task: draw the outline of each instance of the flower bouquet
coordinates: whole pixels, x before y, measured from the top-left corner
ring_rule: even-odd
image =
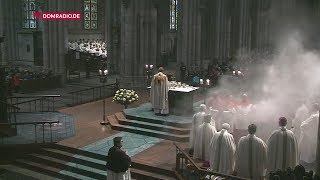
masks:
[[[138,100],[139,97],[137,93],[133,90],[124,89],[120,89],[118,90],[117,90],[113,98],[113,101],[111,102],[115,102],[121,104],[125,106],[126,109],[128,105]]]

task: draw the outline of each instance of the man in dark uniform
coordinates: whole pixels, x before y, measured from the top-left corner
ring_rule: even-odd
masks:
[[[131,164],[131,159],[127,154],[127,152],[121,149],[123,145],[122,137],[116,137],[113,139],[114,145],[114,146],[110,148],[108,152],[107,163],[107,180],[130,180],[131,178],[129,168]]]

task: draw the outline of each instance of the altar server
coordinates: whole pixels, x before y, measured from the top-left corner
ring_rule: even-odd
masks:
[[[273,132],[267,142],[268,149],[267,153],[268,159],[267,167],[268,171],[285,170],[289,167],[293,169],[295,168],[295,167],[298,163],[298,146],[296,138],[291,130],[288,130],[286,127],[287,123],[287,119],[285,117],[281,117],[280,119],[279,117],[279,123],[280,129]]]
[[[169,113],[168,93],[169,89],[169,82],[167,76],[163,73],[164,69],[163,67],[160,67],[158,73],[154,75],[154,76],[151,83],[151,88],[150,93],[151,101],[154,112],[158,115],[165,115]]]
[[[239,141],[236,153],[235,168],[235,173],[236,175],[241,177],[248,178],[256,180],[260,180],[263,179],[265,168],[266,170],[267,156],[267,147],[263,140],[259,138],[255,135],[257,127],[255,124],[252,124],[248,126],[248,130],[249,134],[246,136],[241,137]]]
[[[210,160],[210,143],[214,134],[216,133],[216,129],[215,126],[211,125],[211,115],[206,115],[204,118],[204,123],[199,126],[198,131],[195,138],[196,139],[194,147],[194,153],[193,158],[196,159],[196,158],[208,161]]]
[[[201,104],[200,107],[200,111],[198,113],[194,114],[193,118],[192,125],[190,133],[190,139],[189,146],[190,144],[190,149],[193,149],[194,147],[195,140],[197,132],[198,129],[200,125],[204,122],[204,118],[206,114],[207,109],[205,104]]]
[[[319,108],[320,108],[318,103],[316,103],[312,105],[312,109],[311,116],[301,123],[301,138],[299,142],[300,157],[300,161],[301,160],[307,163],[313,163],[316,159],[317,140],[318,134],[319,114]]]
[[[210,144],[210,167],[213,171],[225,174],[230,174],[233,172],[234,166],[234,157],[236,149],[236,147],[233,136],[227,131],[230,129],[230,125],[226,123],[225,122],[222,126],[222,130],[219,132],[215,133]]]

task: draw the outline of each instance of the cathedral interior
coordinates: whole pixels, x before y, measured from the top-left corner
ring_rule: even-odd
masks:
[[[122,137],[123,144],[122,149],[131,159],[129,178],[122,177],[113,179],[180,179],[279,179],[317,179],[320,175],[320,128],[319,120],[320,102],[320,0],[0,0],[0,149],[0,179],[112,179],[106,167],[108,152],[114,145],[114,137]],[[252,132],[259,141],[248,141],[252,146],[242,143]],[[264,148],[259,155],[257,146],[253,142],[260,142]],[[246,155],[242,156],[241,151],[242,145],[249,149]],[[273,150],[273,138],[282,136]],[[224,146],[221,139],[228,138],[232,143]],[[257,166],[263,170],[256,176]]]

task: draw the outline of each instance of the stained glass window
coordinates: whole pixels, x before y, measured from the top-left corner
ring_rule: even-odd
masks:
[[[97,29],[97,23],[98,17],[97,12],[98,14],[97,5],[97,0],[84,0],[84,28],[87,29]]]
[[[22,26],[23,28],[30,29],[35,29],[37,27],[37,23],[35,18],[34,15],[34,14],[36,10],[36,1],[34,0],[23,0],[22,3],[22,10],[23,16],[22,21],[23,19]]]
[[[178,0],[170,0],[170,29],[175,30],[177,29],[177,14],[178,16],[177,10],[177,6]]]

